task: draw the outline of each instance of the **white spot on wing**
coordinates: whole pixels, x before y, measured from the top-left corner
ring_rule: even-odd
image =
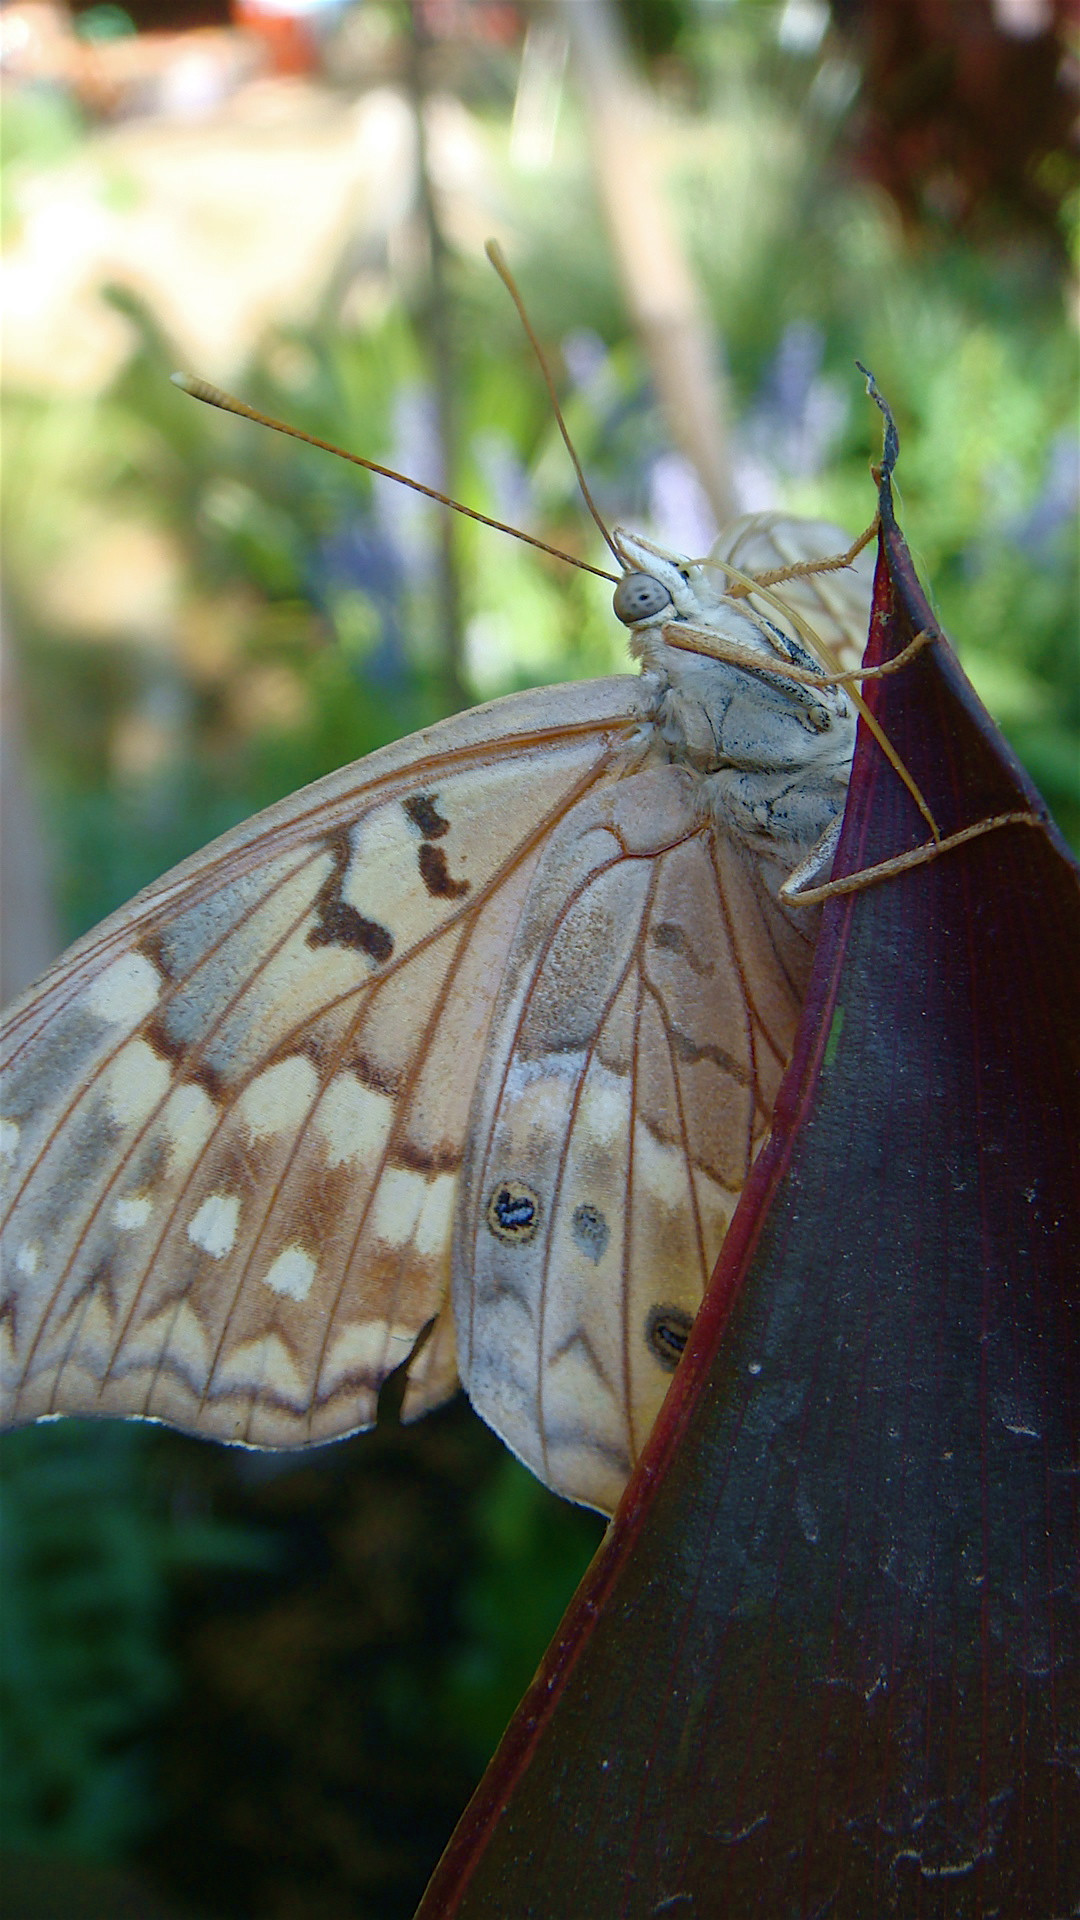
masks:
[[[144,1194],[138,1194],[117,1200],[112,1210],[113,1223],[121,1230],[126,1232],[137,1231],[146,1224],[152,1213],[153,1203],[149,1196]]]
[[[639,1183],[662,1203],[675,1211],[685,1200],[687,1185],[687,1170],[685,1158],[678,1149],[660,1141],[648,1126],[640,1121],[635,1131],[634,1154],[635,1183]]]
[[[415,872],[416,852],[416,833],[396,802],[377,809],[365,818],[353,836],[352,854],[344,877],[341,891],[344,900],[362,913],[370,915],[373,874],[377,879],[388,873]]]
[[[36,1243],[25,1243],[18,1248],[15,1257],[15,1265],[18,1271],[28,1278],[32,1278],[36,1272],[40,1261],[40,1246]]]
[[[193,1083],[187,1083],[176,1088],[170,1096],[162,1114],[162,1123],[170,1142],[170,1175],[180,1175],[188,1171],[194,1163],[213,1130],[217,1111],[214,1103],[204,1089]]]
[[[386,1171],[379,1183],[372,1208],[371,1225],[375,1237],[391,1247],[401,1247],[412,1239],[415,1226],[426,1196],[427,1182],[421,1174],[406,1169],[392,1168]]]
[[[238,1103],[240,1113],[255,1138],[298,1128],[309,1112],[318,1090],[318,1076],[312,1063],[302,1055],[293,1055],[269,1067],[255,1078],[245,1090]]]
[[[599,1148],[607,1148],[625,1136],[628,1124],[629,1078],[613,1074],[597,1062],[592,1066],[579,1107],[577,1126],[582,1135]]]
[[[317,1269],[317,1260],[301,1246],[293,1243],[280,1253],[264,1276],[264,1283],[278,1294],[300,1302],[306,1299],[314,1282]]]
[[[153,963],[141,953],[129,952],[113,962],[89,989],[86,998],[90,1011],[106,1021],[132,1029],[146,1017],[157,1003],[161,990],[161,978]]]
[[[445,1173],[436,1176],[430,1183],[416,1222],[413,1239],[416,1251],[422,1258],[431,1258],[442,1253],[449,1246],[453,1207],[457,1183],[455,1174]]]
[[[17,1122],[6,1117],[0,1120],[0,1159],[12,1163],[16,1154],[21,1131]]]
[[[200,1206],[187,1227],[187,1235],[194,1245],[218,1260],[229,1252],[235,1241],[239,1222],[240,1202],[237,1196],[225,1193],[213,1193]]]
[[[171,1076],[169,1065],[143,1040],[136,1038],[123,1047],[111,1062],[103,1077],[103,1092],[112,1117],[123,1125],[134,1126],[145,1120],[165,1097],[169,1088]]]
[[[361,1163],[376,1161],[385,1147],[394,1118],[395,1104],[390,1096],[363,1085],[356,1075],[344,1072],[331,1080],[315,1113],[315,1124],[326,1141],[328,1166],[337,1167],[351,1160]]]

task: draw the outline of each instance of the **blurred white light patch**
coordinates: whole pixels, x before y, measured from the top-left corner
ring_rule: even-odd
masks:
[[[786,51],[804,55],[814,54],[820,45],[829,23],[829,8],[825,0],[787,0],[777,22],[776,32],[778,42]]]
[[[1019,39],[1033,39],[1051,31],[1054,24],[1053,0],[991,0],[991,12],[995,26],[1008,37]]]
[[[16,217],[5,261],[3,300],[5,375],[9,385],[45,392],[95,392],[110,383],[138,343],[137,330],[106,301],[104,289],[116,283],[147,306],[185,364],[228,385],[271,328],[310,322],[347,253],[377,252],[410,215],[415,185],[415,132],[409,105],[392,87],[375,88],[351,102],[311,83],[261,80],[247,85],[207,119],[206,76],[191,68],[174,76],[178,94],[169,113],[92,131],[72,161],[11,183]],[[440,156],[452,146],[460,174],[460,127],[454,141],[440,141]]]
[[[553,157],[562,98],[568,51],[567,35],[553,22],[533,18],[527,30],[521,60],[514,106],[509,149],[511,162],[524,172],[539,172],[548,167]]]
[[[652,464],[649,474],[649,524],[656,542],[670,550],[694,557],[708,555],[719,530],[715,516],[702,484],[689,460],[681,453],[669,452],[659,456]]]

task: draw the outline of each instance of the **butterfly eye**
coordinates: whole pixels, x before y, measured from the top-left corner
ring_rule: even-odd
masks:
[[[498,1183],[492,1191],[487,1202],[486,1215],[488,1226],[496,1237],[508,1243],[521,1244],[530,1241],[538,1229],[540,1213],[539,1199],[535,1191],[519,1180],[509,1179]]]
[[[670,593],[657,578],[644,572],[632,572],[623,576],[616,587],[613,598],[614,612],[621,622],[629,626],[653,617],[672,604]]]
[[[645,1327],[646,1341],[654,1356],[666,1371],[674,1371],[683,1352],[693,1324],[692,1316],[679,1308],[666,1305],[658,1305],[649,1310]]]

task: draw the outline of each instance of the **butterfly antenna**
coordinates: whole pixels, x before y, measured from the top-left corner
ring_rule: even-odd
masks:
[[[485,244],[485,253],[512,298],[546,384],[557,425],[573,466],[584,501],[607,546],[620,566],[624,568],[624,561],[612,536],[602,518],[589,489],[582,466],[566,425],[553,379],[537,335],[528,316],[523,299],[501,249],[495,240],[489,239]]]
[[[617,584],[621,576],[588,563],[541,539],[465,505],[435,488],[264,413],[200,378],[174,371],[170,379],[182,391],[207,404],[250,420],[325,451],[378,475],[396,482],[483,525],[508,535],[574,567]]]

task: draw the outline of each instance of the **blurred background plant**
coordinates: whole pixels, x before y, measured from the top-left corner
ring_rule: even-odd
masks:
[[[521,686],[623,669],[604,586],[327,457],[196,405],[167,382],[174,365],[235,386],[251,403],[432,483],[585,557],[595,549],[536,369],[481,247],[499,236],[565,393],[567,417],[603,512],[689,553],[706,550],[722,514],[780,507],[864,526],[879,425],[852,364],[871,364],[900,421],[905,529],[971,677],[1072,837],[1080,835],[1076,510],[1075,48],[1053,0],[979,0],[954,11],[925,0],[568,0],[565,6],[426,0],[415,5],[157,0],[76,7],[21,0],[3,12],[5,324],[5,971],[10,994],[72,937],[185,853],[279,795],[450,709]],[[23,1861],[122,1862],[197,1913],[286,1917],[407,1914],[599,1538],[599,1522],[547,1496],[459,1403],[414,1430],[396,1425],[390,1395],[377,1433],[299,1460],[236,1456],[155,1431],[74,1423],[11,1435],[4,1444],[3,1840]],[[85,1911],[120,1911],[96,1880]]]

